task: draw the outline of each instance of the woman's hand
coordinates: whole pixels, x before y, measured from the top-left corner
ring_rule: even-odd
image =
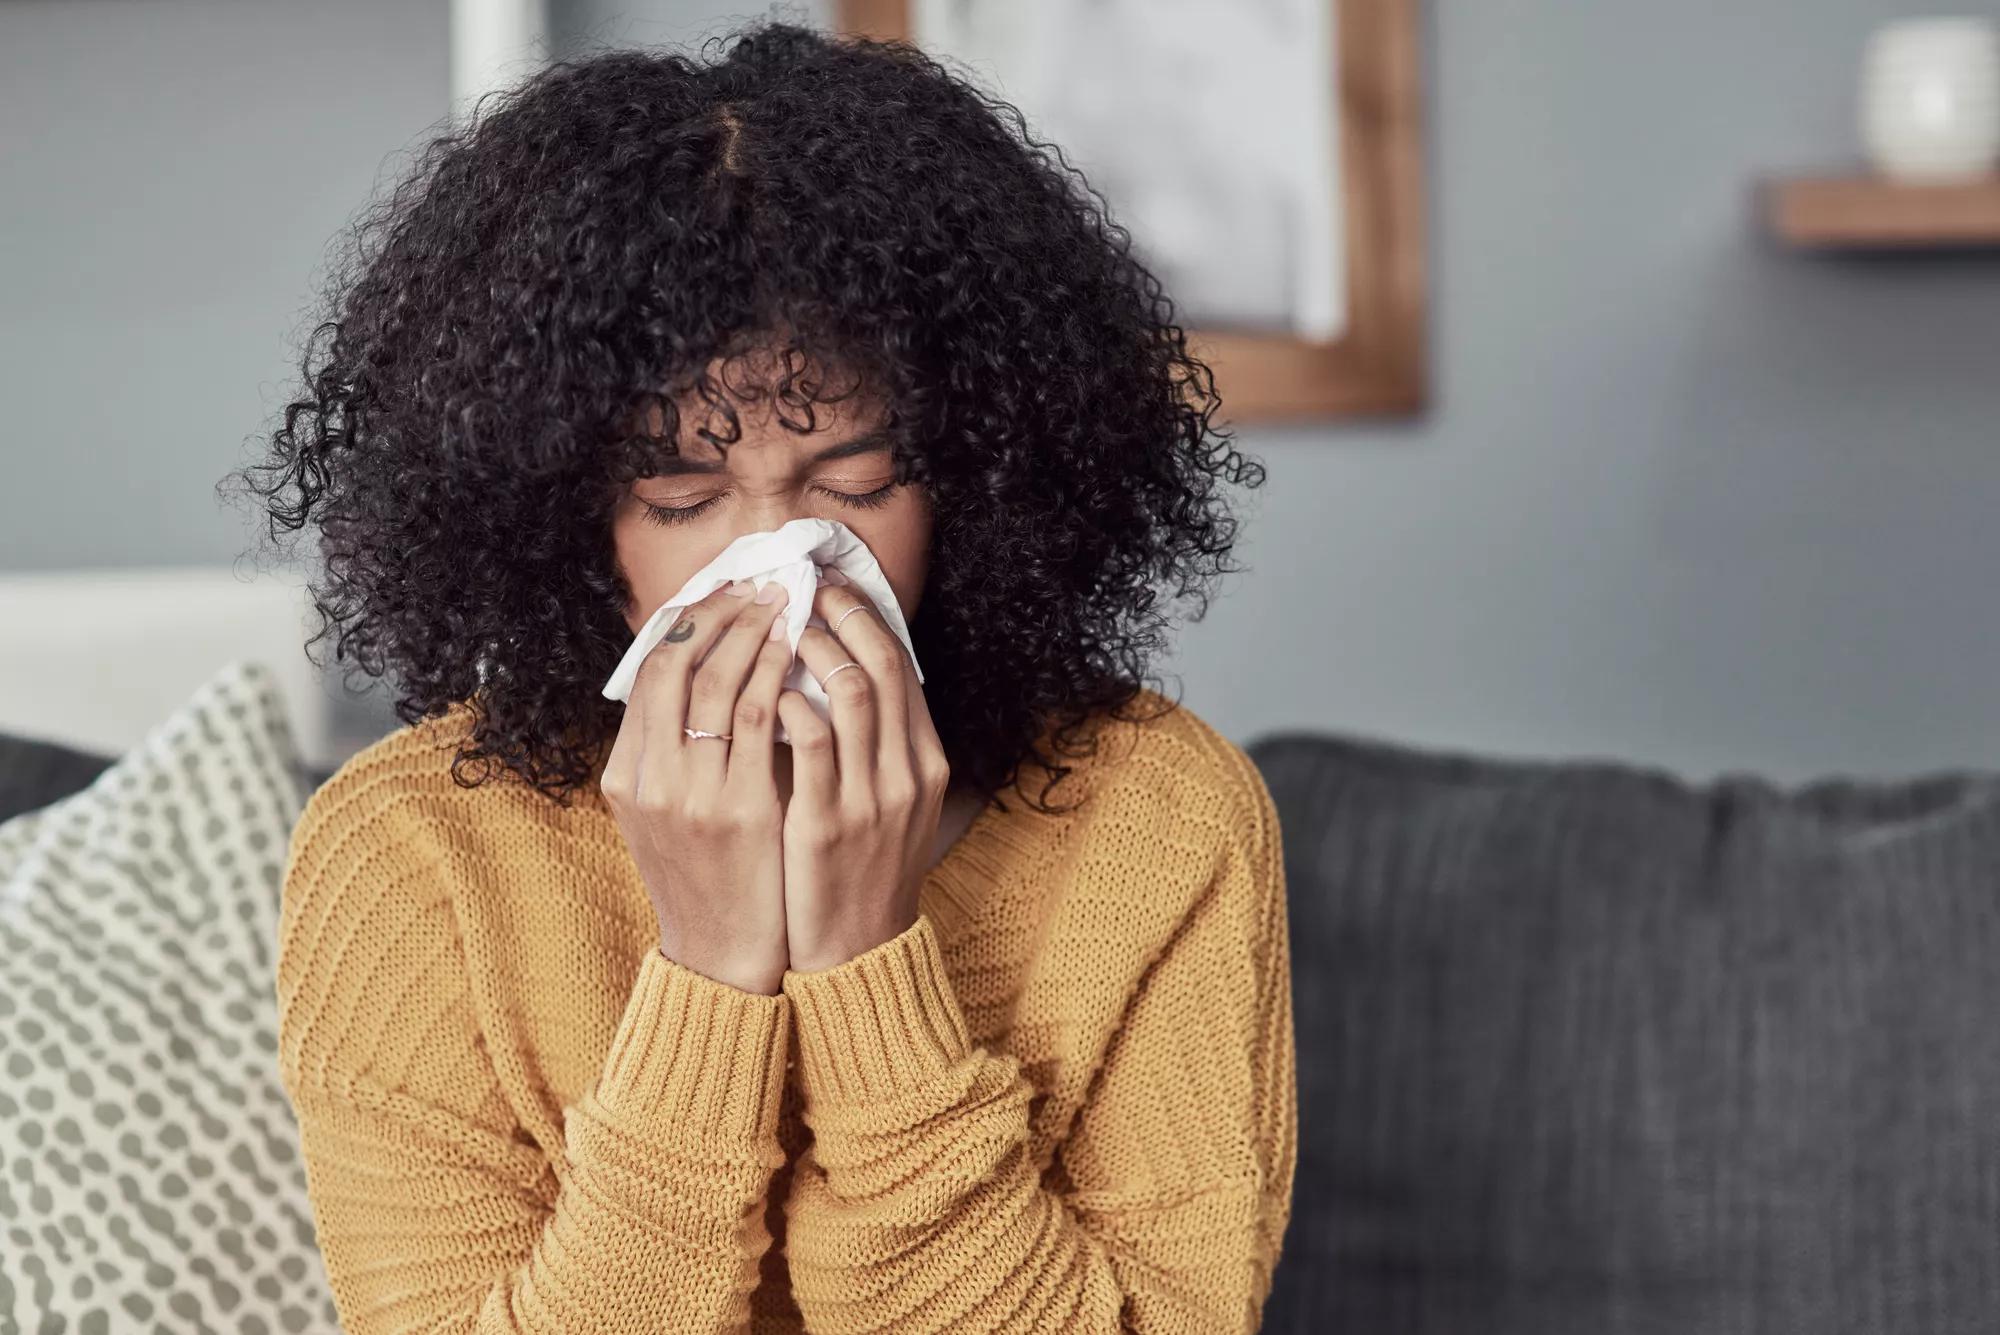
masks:
[[[792,789],[783,821],[784,895],[790,969],[808,971],[832,967],[892,938],[914,924],[949,778],[949,767],[908,652],[880,620],[873,604],[851,587],[820,585],[813,609],[836,632],[810,624],[798,644],[798,655],[829,695],[832,721],[822,720],[799,692],[787,690],[779,698],[778,711],[792,741]],[[829,674],[849,659],[861,665]]]
[[[792,652],[782,633],[772,639],[787,594],[775,581],[760,591],[776,601],[751,601],[749,583],[739,582],[690,605],[642,662],[600,784],[640,870],[659,920],[661,951],[702,975],[744,990],[776,995],[788,964],[783,854],[783,813],[773,768],[778,698]],[[684,726],[731,735],[733,740],[686,738]]]

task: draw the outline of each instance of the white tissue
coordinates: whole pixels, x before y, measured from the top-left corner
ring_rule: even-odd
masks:
[[[899,604],[876,559],[857,534],[838,521],[808,518],[792,520],[778,529],[748,534],[734,541],[690,579],[642,627],[601,692],[608,699],[627,702],[643,659],[662,639],[684,609],[724,585],[743,579],[759,587],[775,581],[790,595],[781,613],[793,655],[783,686],[799,691],[822,718],[830,718],[830,703],[816,676],[796,654],[798,642],[809,624],[827,625],[812,609],[822,566],[838,570],[856,591],[872,602],[882,621],[904,646],[920,683],[924,680]],[[789,745],[790,739],[781,720],[777,723],[776,740]]]

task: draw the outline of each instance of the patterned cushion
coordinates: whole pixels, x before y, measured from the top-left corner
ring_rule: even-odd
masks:
[[[273,951],[284,850],[303,802],[294,744],[273,674],[247,660],[222,670],[169,719],[79,793],[0,825],[0,1331],[216,1331],[255,1335],[338,1328],[317,1248],[290,1108],[277,1073]]]

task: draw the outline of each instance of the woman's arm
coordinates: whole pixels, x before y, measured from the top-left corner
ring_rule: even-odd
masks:
[[[1219,859],[1215,878],[1147,974],[1109,1048],[1092,1093],[1061,1153],[1067,1188],[1044,1190],[1028,1153],[1030,1088],[1015,1059],[972,1046],[927,917],[894,939],[829,970],[787,974],[813,1146],[801,1159],[788,1205],[786,1246],[795,1297],[811,1331],[1207,1332],[1256,1330],[1290,1211],[1296,1140],[1296,1089],[1282,862],[1270,797],[1250,771],[1255,799]]]
[[[564,1173],[520,1129],[501,1093],[484,1039],[471,1007],[468,969],[450,896],[438,874],[447,851],[423,840],[407,799],[370,800],[368,784],[318,792],[294,834],[285,880],[277,975],[281,1074],[296,1111],[318,1238],[344,1332],[719,1332],[745,1329],[759,1258],[771,1243],[761,1211],[771,1173],[784,1159],[775,1131],[788,1042],[788,1001],[719,984],[647,949],[596,1086],[565,1111]]]

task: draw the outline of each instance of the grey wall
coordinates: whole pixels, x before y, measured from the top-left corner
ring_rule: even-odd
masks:
[[[1988,591],[2000,580],[1999,258],[1849,261],[1801,258],[1762,243],[1749,221],[1748,188],[1760,172],[1841,164],[1851,157],[1851,89],[1864,35],[1878,21],[1931,8],[1930,0],[1775,0],[1669,6],[1649,0],[1438,0],[1429,6],[1436,404],[1421,422],[1242,433],[1271,476],[1245,507],[1247,564],[1205,621],[1189,627],[1177,663],[1187,702],[1236,737],[1304,725],[1509,753],[1623,755],[1697,774],[1742,767],[1785,777],[2000,761],[2000,638]],[[0,568],[229,559],[245,542],[240,516],[216,510],[209,490],[290,382],[290,348],[322,247],[396,151],[445,109],[444,4],[43,3],[0,6],[0,191],[0,376],[13,410],[0,467]],[[556,43],[684,41],[766,8],[685,1],[638,6],[563,0],[553,8]]]
[[[1747,190],[1761,172],[1846,163],[1853,143],[1851,90],[1864,36],[1876,22],[1930,8],[1925,0],[1764,0],[1672,5],[1646,0],[1449,0],[1431,7],[1436,407],[1416,426],[1245,434],[1272,469],[1234,594],[1185,639],[1186,697],[1236,735],[1303,722],[1456,747],[1636,757],[1696,774],[1741,767],[1793,778],[1832,769],[1883,772],[1961,763],[2000,764],[2000,374],[2000,254],[1972,260],[1843,262],[1798,257],[1763,243],[1750,223]]]
[[[227,561],[244,546],[241,514],[217,507],[212,490],[291,388],[297,361],[288,340],[304,335],[313,278],[331,235],[367,194],[386,158],[446,110],[447,51],[444,0],[232,3],[228,0],[38,0],[0,7],[0,377],[9,406],[0,460],[0,570]]]
[[[258,437],[292,392],[327,244],[403,150],[448,109],[446,0],[261,0],[253,5],[222,0],[18,0],[0,6],[0,384],[8,409],[0,449],[0,572],[152,565],[228,565],[252,543],[247,512],[218,505],[216,481],[263,449]],[[357,739],[379,734],[388,716],[377,698],[350,699],[333,688],[329,705],[338,730]]]

